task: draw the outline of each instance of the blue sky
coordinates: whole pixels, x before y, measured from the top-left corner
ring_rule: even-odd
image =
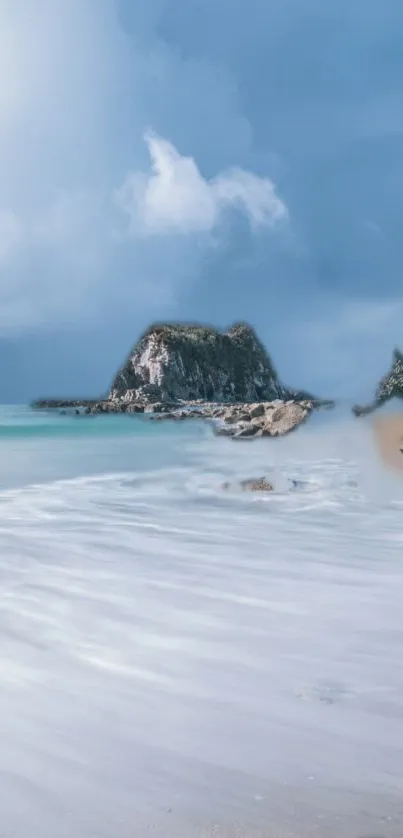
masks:
[[[224,328],[240,318],[250,320],[265,343],[284,382],[328,396],[362,398],[369,396],[382,372],[389,366],[393,346],[403,346],[403,236],[403,5],[391,0],[185,0],[0,0],[0,352],[2,401],[20,401],[41,395],[95,394],[106,389],[114,371],[150,320],[202,320]]]

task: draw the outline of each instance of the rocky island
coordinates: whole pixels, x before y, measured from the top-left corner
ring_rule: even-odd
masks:
[[[217,434],[229,436],[235,439],[251,439],[263,436],[278,436],[289,432],[306,420],[315,408],[333,405],[330,401],[319,400],[304,392],[291,389],[281,383],[266,350],[251,327],[245,323],[238,323],[224,333],[213,328],[201,325],[159,324],[151,326],[136,344],[121,369],[117,372],[108,395],[100,400],[42,400],[35,403],[34,408],[83,408],[88,415],[111,413],[144,413],[154,420],[204,418],[212,421]]]
[[[394,351],[391,366],[388,372],[381,379],[376,390],[374,398],[370,404],[365,406],[355,405],[352,410],[356,416],[366,415],[379,408],[393,398],[403,398],[403,355],[397,347]]]

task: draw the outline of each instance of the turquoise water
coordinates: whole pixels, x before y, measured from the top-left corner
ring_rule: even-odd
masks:
[[[64,479],[94,474],[105,474],[116,471],[151,469],[156,465],[171,462],[177,455],[177,449],[188,439],[195,439],[211,434],[211,430],[196,420],[191,423],[155,422],[141,415],[127,416],[76,416],[73,412],[68,415],[61,415],[59,411],[34,411],[24,406],[0,406],[0,488],[6,489],[54,479]]]
[[[242,443],[214,437],[209,426],[200,422],[153,422],[143,417],[74,417],[37,413],[21,407],[0,408],[0,808],[3,834],[17,838],[99,838],[236,836],[239,824],[253,837],[401,838],[403,787],[403,629],[403,488],[378,468],[368,426],[346,415],[324,414],[285,439]],[[222,490],[222,483],[263,474],[272,480],[277,491],[267,497]],[[291,491],[292,480],[300,481],[300,491]]]
[[[0,410],[0,439],[18,438],[22,440],[30,438],[72,438],[102,436],[110,437],[117,436],[134,436],[166,433],[175,434],[178,424],[173,422],[157,423],[140,414],[124,415],[87,416],[84,414],[76,415],[74,411],[70,411],[65,414],[58,410],[39,411],[33,410],[26,406],[1,405]]]

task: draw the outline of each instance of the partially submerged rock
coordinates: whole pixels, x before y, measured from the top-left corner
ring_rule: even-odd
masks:
[[[264,477],[259,477],[261,478],[256,478],[244,480],[240,482],[241,489],[244,491],[249,491],[270,492],[274,490],[273,485]]]
[[[235,440],[250,439],[280,436],[288,433],[305,421],[312,411],[314,406],[312,401],[295,402],[291,401],[285,403],[271,402],[247,406],[235,406],[227,412],[223,418],[225,424],[220,424],[215,431],[220,435],[228,436]]]
[[[250,440],[262,437],[272,437],[281,436],[291,431],[306,420],[315,406],[312,400],[282,402],[278,400],[271,402],[226,404],[193,402],[158,402],[147,404],[140,402],[114,399],[103,401],[87,407],[86,412],[93,415],[108,413],[142,413],[154,421],[201,419],[209,420],[212,424],[216,435],[229,437],[235,440]]]
[[[222,488],[226,490],[233,488],[234,486],[239,489],[243,491],[256,492],[269,492],[274,491],[273,485],[264,477],[260,477],[258,478],[254,478],[242,480],[238,483],[234,484],[230,482],[226,482],[222,484]]]
[[[34,401],[31,406],[33,410],[49,410],[64,409],[85,408],[92,407],[99,403],[100,399],[77,399],[56,398],[52,399],[42,399]]]

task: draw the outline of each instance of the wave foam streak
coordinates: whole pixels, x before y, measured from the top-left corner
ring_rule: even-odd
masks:
[[[0,668],[0,809],[11,834],[47,837],[142,835],[142,825],[153,823],[157,835],[196,835],[203,819],[245,819],[254,827],[267,823],[289,829],[288,835],[356,835],[376,826],[384,838],[401,834],[403,699],[402,650],[403,549],[402,506],[397,502],[370,500],[362,490],[359,467],[346,448],[331,450],[330,439],[297,435],[285,445],[243,447],[208,439],[184,443],[181,458],[161,468],[90,476],[7,491],[0,494],[0,625],[2,641]],[[279,492],[265,496],[224,493],[218,488],[224,479],[262,473],[262,461],[271,459],[266,468],[278,477]],[[289,492],[289,477],[302,481],[300,491]]]

